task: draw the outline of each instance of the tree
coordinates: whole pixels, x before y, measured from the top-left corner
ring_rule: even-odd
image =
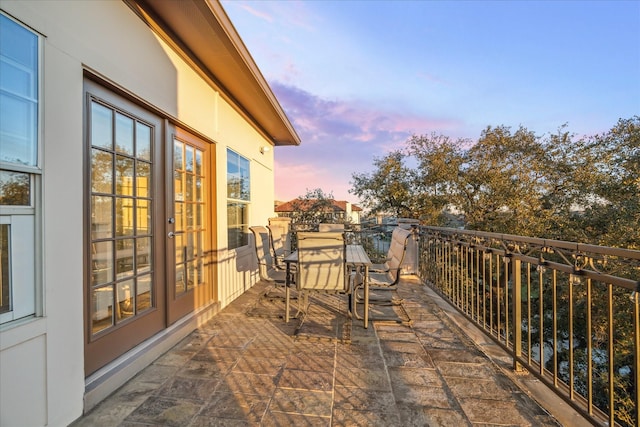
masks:
[[[324,193],[322,189],[318,188],[313,190],[307,190],[305,196],[300,196],[292,202],[293,213],[292,222],[297,223],[318,223],[334,221],[333,214],[333,193]]]
[[[405,155],[400,151],[394,151],[384,157],[374,159],[374,166],[378,169],[370,174],[364,173],[352,175],[352,188],[349,192],[359,197],[362,202],[363,207],[367,208],[371,214],[386,213],[401,217],[416,217],[419,213],[417,207],[420,194],[415,187],[416,183],[414,177],[404,163]]]

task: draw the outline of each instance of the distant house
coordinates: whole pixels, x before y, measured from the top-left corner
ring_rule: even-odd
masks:
[[[259,278],[247,230],[251,224],[263,224],[274,215],[274,146],[299,145],[300,139],[218,0],[22,1],[0,0],[0,426],[67,426],[252,286]]]
[[[325,220],[330,220],[338,222],[360,223],[362,208],[347,201],[341,201],[330,199],[327,204],[317,199],[293,199],[293,200],[275,205],[275,212],[280,217],[295,217],[297,213],[307,212],[315,209],[319,210]]]

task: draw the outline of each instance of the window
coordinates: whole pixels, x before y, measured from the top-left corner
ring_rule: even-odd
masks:
[[[228,149],[227,154],[227,211],[228,245],[229,249],[234,249],[243,246],[248,245],[248,210],[250,199],[250,171],[248,159]]]
[[[40,41],[39,36],[6,15],[0,13],[0,148],[0,237],[0,323],[36,314],[36,272],[37,266],[36,253],[36,220],[39,197],[37,192],[41,178],[40,161],[38,157],[39,147],[39,75]]]

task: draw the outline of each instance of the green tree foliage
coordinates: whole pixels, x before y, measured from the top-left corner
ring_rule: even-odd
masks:
[[[404,165],[405,155],[400,151],[394,151],[382,158],[375,159],[374,164],[377,170],[371,174],[353,174],[353,188],[351,192],[359,197],[364,208],[368,209],[370,213],[390,213],[399,217],[412,217],[417,213],[415,203],[418,196],[410,169]]]
[[[359,197],[369,212],[416,218],[428,225],[451,225],[452,214],[460,214],[464,228],[631,248],[640,248],[640,116],[621,120],[610,130],[602,135],[578,138],[563,126],[554,134],[538,136],[524,127],[513,130],[507,126],[487,127],[474,144],[468,140],[455,140],[442,135],[414,135],[408,140],[404,149],[395,151],[374,161],[374,172],[353,174],[351,193]]]

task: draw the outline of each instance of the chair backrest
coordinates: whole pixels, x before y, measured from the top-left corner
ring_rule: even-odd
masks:
[[[345,228],[345,224],[331,223],[322,223],[318,224],[318,231],[321,232],[344,232]]]
[[[270,225],[266,227],[269,233],[270,243],[273,255],[277,257],[285,255],[286,251],[284,239],[286,238],[283,233],[284,231],[283,227],[279,226],[274,226]]]
[[[269,232],[265,226],[252,226],[250,229],[254,236],[254,244],[258,263],[259,275],[262,280],[269,280],[269,276],[268,271],[274,268],[274,261],[271,250],[271,244],[269,236]]]
[[[344,292],[348,290],[348,285],[346,263],[346,246],[343,232],[298,232],[297,236],[298,242],[298,253],[297,286],[299,290],[331,291],[336,292]]]
[[[385,263],[393,280],[394,284],[398,282],[400,275],[401,266],[404,260],[409,239],[412,234],[412,231],[399,227],[397,227],[393,230],[391,242],[386,263]]]

